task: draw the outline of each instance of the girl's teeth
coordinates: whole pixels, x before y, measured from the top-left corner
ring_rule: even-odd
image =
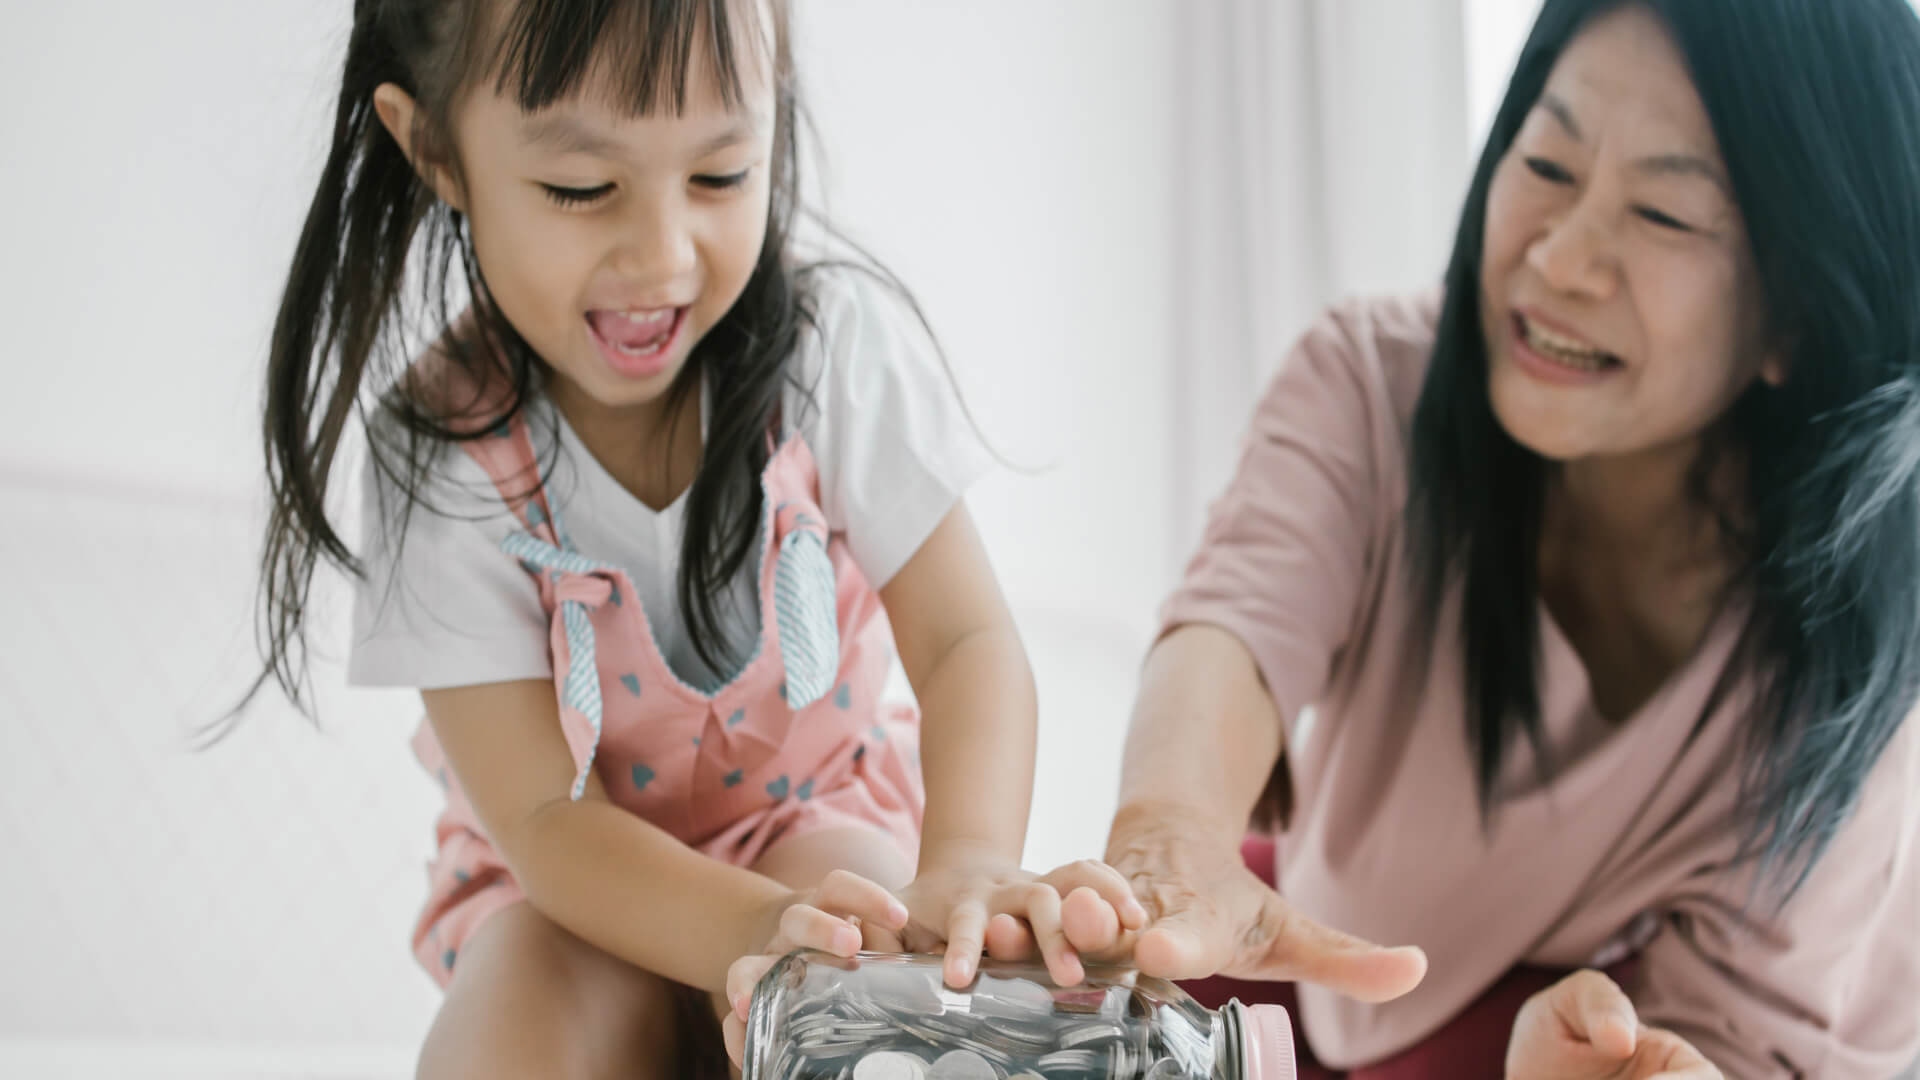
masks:
[[[1591,349],[1525,321],[1526,336],[1528,343],[1536,349],[1567,365],[1587,370],[1599,370],[1607,365],[1609,354],[1602,351]]]

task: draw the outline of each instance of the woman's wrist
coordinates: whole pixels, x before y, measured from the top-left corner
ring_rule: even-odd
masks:
[[[1203,851],[1214,847],[1236,855],[1247,828],[1247,816],[1219,808],[1201,805],[1197,801],[1150,795],[1123,796],[1109,830],[1109,863],[1116,850],[1124,847],[1131,837],[1148,832],[1165,833],[1171,830],[1180,833],[1184,841]]]

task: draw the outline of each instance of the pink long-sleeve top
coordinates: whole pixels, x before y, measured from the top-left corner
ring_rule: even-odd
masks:
[[[1587,967],[1639,951],[1638,978],[1628,989],[1645,1022],[1683,1034],[1731,1077],[1888,1078],[1920,1053],[1920,724],[1906,723],[1876,765],[1856,812],[1787,907],[1749,902],[1749,874],[1727,869],[1741,834],[1734,814],[1743,732],[1752,714],[1750,686],[1734,659],[1746,609],[1729,602],[1685,665],[1627,719],[1612,723],[1598,714],[1580,658],[1541,608],[1541,717],[1557,774],[1543,787],[1525,747],[1508,754],[1490,827],[1484,830],[1467,738],[1456,594],[1443,612],[1428,664],[1405,534],[1410,419],[1435,340],[1437,295],[1340,306],[1307,334],[1264,393],[1231,484],[1212,509],[1204,540],[1163,614],[1165,625],[1212,623],[1236,635],[1252,653],[1284,720],[1293,805],[1275,866],[1281,893],[1308,915],[1375,941],[1423,946],[1432,965],[1424,984],[1398,1001],[1368,1006],[1310,986],[1300,990],[1300,1020],[1319,1058],[1338,1068],[1378,1060],[1431,1034],[1515,964]]]

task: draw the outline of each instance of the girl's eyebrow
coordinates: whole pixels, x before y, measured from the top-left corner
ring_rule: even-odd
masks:
[[[604,134],[585,126],[564,113],[547,113],[522,123],[522,138],[527,144],[563,153],[578,153],[600,156],[612,156],[617,144]]]
[[[564,113],[553,112],[525,121],[522,125],[522,138],[527,144],[563,153],[576,153],[605,157],[619,156],[620,143],[602,132],[580,123],[577,119]],[[700,146],[697,151],[701,157],[738,144],[754,141],[764,127],[764,118],[755,112],[743,117],[731,127]]]
[[[752,113],[744,116],[734,125],[701,146],[699,152],[701,156],[754,140],[764,128],[764,119],[759,113]]]

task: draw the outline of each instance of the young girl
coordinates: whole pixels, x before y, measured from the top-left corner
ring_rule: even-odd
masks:
[[[300,686],[303,606],[319,558],[360,575],[351,681],[421,688],[428,716],[415,746],[448,791],[415,951],[447,994],[420,1061],[422,1076],[693,1075],[717,1071],[716,1001],[734,959],[783,948],[946,947],[949,978],[966,982],[986,940],[1035,942],[1062,980],[1080,975],[1061,929],[1062,902],[1137,926],[1145,914],[1111,869],[1080,863],[1039,879],[1017,868],[1030,795],[1035,708],[1030,669],[960,496],[986,459],[907,300],[868,273],[797,261],[788,241],[795,200],[795,100],[784,7],[778,0],[358,0],[331,149],[273,333],[266,426],[275,504],[265,567],[272,670],[290,690]],[[322,509],[343,429],[359,417],[370,433],[366,541],[356,557]],[[880,705],[890,633],[926,716]],[[470,313],[451,319],[447,273],[456,255]],[[428,315],[433,347],[406,366],[417,315]],[[424,288],[425,312],[402,302]]]

